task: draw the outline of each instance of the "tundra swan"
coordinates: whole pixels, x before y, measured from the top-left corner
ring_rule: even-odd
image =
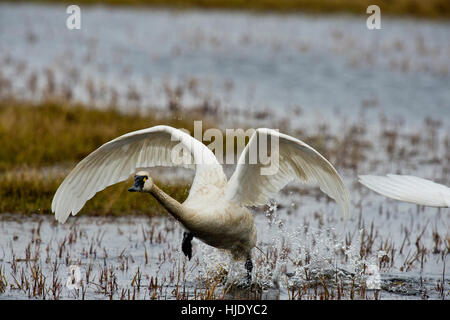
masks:
[[[252,214],[247,207],[263,205],[290,181],[297,179],[305,183],[315,183],[328,195],[338,203],[345,218],[349,213],[349,194],[337,171],[324,157],[311,147],[300,140],[271,129],[257,129],[251,137],[240,157],[235,170],[229,181],[212,151],[205,145],[181,130],[161,125],[125,134],[101,146],[77,164],[60,185],[53,198],[52,207],[56,220],[64,224],[70,214],[76,215],[88,200],[98,192],[113,184],[126,180],[129,176],[137,171],[134,178],[134,184],[128,191],[150,193],[185,229],[182,245],[182,251],[190,260],[192,253],[191,240],[195,237],[213,247],[229,250],[234,260],[246,260],[247,278],[251,280],[252,263],[251,250],[256,245],[257,235]],[[142,169],[156,166],[179,166],[194,169],[195,174],[188,197],[184,202],[180,203],[166,194],[154,183],[148,172]],[[271,175],[262,175],[260,170],[267,166],[260,161],[249,162],[250,152],[259,148],[257,141],[261,136],[277,138],[279,148],[272,156],[277,156],[279,160],[277,172]],[[190,161],[178,161],[171,153],[181,146],[190,157]]]
[[[439,207],[450,207],[450,188],[438,183],[415,176],[405,175],[399,175],[389,174],[386,176],[364,175],[359,175],[359,182],[370,189],[387,197],[402,201],[409,202],[421,205]]]

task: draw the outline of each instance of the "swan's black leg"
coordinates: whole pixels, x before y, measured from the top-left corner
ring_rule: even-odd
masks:
[[[245,266],[247,270],[247,279],[249,283],[251,283],[252,277],[251,272],[252,274],[253,264],[251,258],[247,258],[245,265]]]
[[[188,258],[190,260],[192,256],[192,246],[191,241],[193,238],[193,237],[192,233],[188,232],[184,232],[183,237],[182,246],[182,250],[183,252]]]

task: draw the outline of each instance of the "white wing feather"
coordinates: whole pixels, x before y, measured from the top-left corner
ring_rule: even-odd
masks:
[[[364,175],[359,175],[359,182],[370,189],[387,197],[402,201],[428,206],[445,207],[450,207],[450,188],[432,181],[417,177],[408,175],[397,175],[389,174],[386,176]]]
[[[100,191],[111,185],[125,180],[139,168],[159,166],[178,166],[195,169],[196,173],[190,192],[190,196],[206,185],[213,185],[222,186],[226,184],[226,177],[221,166],[211,151],[202,143],[180,130],[167,126],[157,126],[150,128],[128,133],[104,144],[85,158],[72,170],[59,187],[54,196],[52,203],[52,210],[55,214],[55,219],[64,224],[70,214],[74,215],[78,213],[87,201]],[[172,157],[172,152],[176,146],[182,146],[189,157],[181,161]]]
[[[299,140],[274,130],[261,128],[256,130],[240,157],[237,167],[227,185],[225,196],[227,199],[246,206],[255,206],[264,204],[287,184],[291,181],[297,179],[304,183],[315,184],[319,186],[322,191],[335,200],[339,205],[346,220],[349,214],[349,193],[341,178],[335,169],[326,159],[310,146]],[[279,139],[279,153],[270,155],[271,158],[279,156],[279,165],[277,173],[272,175],[261,175],[260,169],[264,167],[261,163],[249,164],[249,150],[255,150],[259,148],[258,143],[258,139],[262,134],[264,139],[273,136]]]

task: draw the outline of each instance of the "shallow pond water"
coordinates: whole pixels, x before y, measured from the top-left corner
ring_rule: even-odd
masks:
[[[444,242],[448,234],[449,209],[420,208],[414,205],[385,201],[379,197],[364,197],[365,206],[359,209],[361,214],[355,214],[344,224],[334,203],[314,191],[300,197],[292,188],[281,194],[277,202],[255,212],[258,235],[258,249],[253,250],[254,269],[253,276],[253,292],[246,286],[244,262],[233,262],[228,254],[208,246],[194,239],[192,260],[188,261],[181,252],[182,228],[171,218],[124,217],[120,218],[86,217],[81,216],[72,218],[64,225],[58,225],[51,216],[25,216],[4,214],[0,216],[0,275],[3,279],[3,292],[0,299],[46,298],[76,299],[179,299],[232,298],[285,299],[317,299],[321,297],[339,299],[448,299],[450,283],[448,248]],[[66,286],[69,266],[78,266],[83,286],[78,290],[70,289]],[[352,195],[367,192],[360,188],[353,190]]]

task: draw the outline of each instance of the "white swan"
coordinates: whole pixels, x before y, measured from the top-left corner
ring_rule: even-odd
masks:
[[[359,175],[359,182],[370,189],[387,197],[402,201],[409,202],[421,205],[439,207],[450,207],[450,188],[432,181],[417,177],[408,175],[399,175],[389,174],[386,176],[364,175]]]
[[[154,184],[148,172],[140,170],[136,173],[134,184],[129,190],[150,193],[165,207],[167,211],[188,230],[184,235],[182,246],[183,253],[190,259],[192,254],[191,239],[195,237],[214,247],[229,250],[235,260],[245,259],[249,280],[252,271],[251,250],[256,245],[257,235],[252,215],[246,207],[264,204],[290,181],[297,179],[303,182],[318,184],[321,190],[337,201],[346,218],[349,212],[349,194],[339,175],[331,164],[314,149],[301,141],[271,129],[257,129],[241,155],[234,173],[228,182],[221,166],[210,149],[202,143],[181,130],[166,126],[156,126],[126,134],[104,144],[85,158],[72,170],[59,187],[53,199],[52,209],[58,222],[64,223],[70,214],[76,215],[84,204],[98,192],[113,184],[125,180],[139,168],[159,166],[181,166],[197,170],[188,197],[182,204],[166,194]],[[261,175],[260,170],[264,165],[259,162],[255,164],[247,164],[250,150],[259,149],[257,141],[261,135],[278,138],[279,144],[278,153],[279,165],[277,173],[272,175]],[[173,153],[180,145],[188,152],[191,161],[178,162],[174,160]]]

